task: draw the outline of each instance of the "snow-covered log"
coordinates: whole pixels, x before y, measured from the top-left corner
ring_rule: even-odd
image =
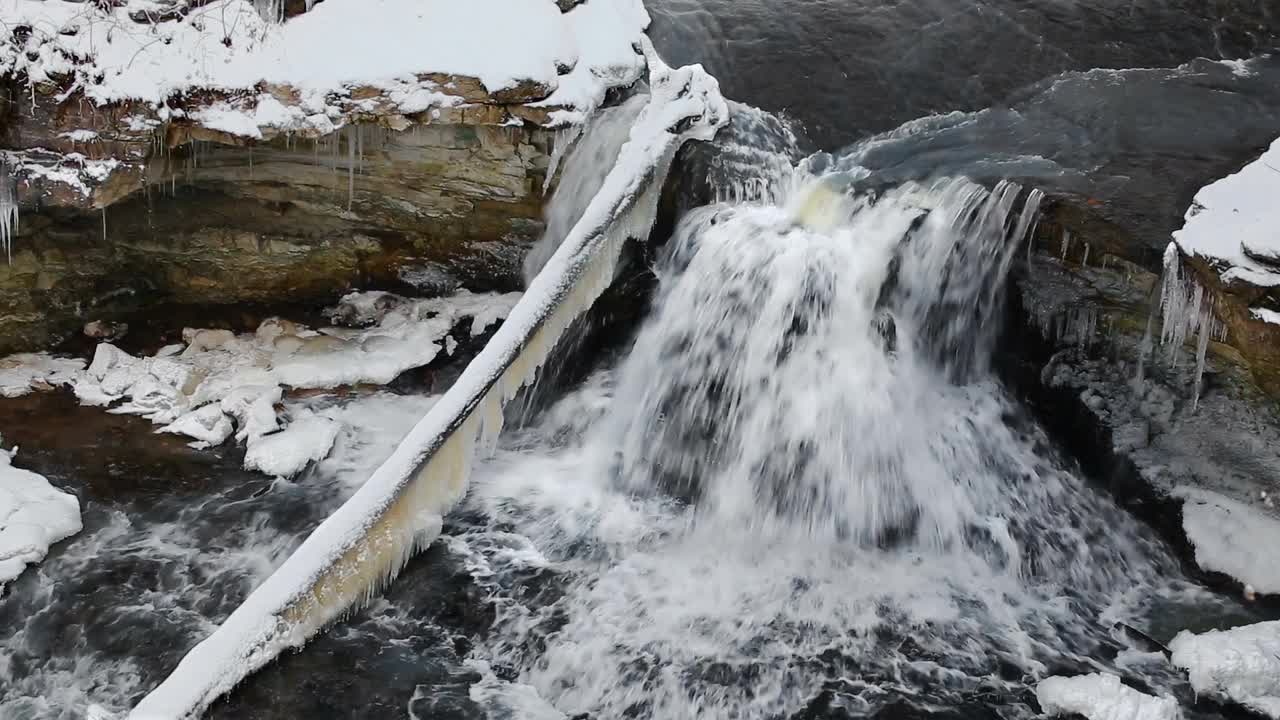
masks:
[[[136,706],[131,718],[181,718],[199,715],[212,701],[287,648],[302,646],[319,629],[368,599],[392,580],[414,553],[437,538],[444,515],[464,493],[474,450],[492,444],[501,427],[503,404],[533,378],[564,330],[594,302],[610,283],[621,245],[628,236],[644,237],[653,223],[660,183],[678,147],[689,139],[710,139],[730,117],[716,81],[698,66],[668,69],[645,40],[652,95],[613,168],[586,211],[488,345],[368,482],[309,536],[302,546],[213,633],[188,653],[171,675]]]

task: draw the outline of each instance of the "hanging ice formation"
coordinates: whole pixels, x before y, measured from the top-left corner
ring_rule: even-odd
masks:
[[[16,185],[12,168],[8,163],[0,162],[0,245],[4,249],[7,261],[11,261],[12,238],[18,227],[18,207],[16,195]]]
[[[503,405],[533,379],[559,337],[609,285],[622,243],[628,237],[646,237],[656,214],[658,189],[677,148],[689,139],[709,140],[730,116],[716,81],[698,66],[669,69],[644,39],[652,97],[635,122],[626,145],[586,211],[484,350],[470,362],[464,373],[357,493],[318,527],[286,562],[245,600],[216,631],[188,653],[171,675],[136,706],[130,718],[187,718],[199,715],[211,702],[286,649],[302,646],[315,632],[367,600],[395,578],[409,558],[437,537],[443,516],[464,493],[474,450],[493,445],[503,423]]]
[[[1217,319],[1213,311],[1215,299],[1201,284],[1182,270],[1180,254],[1176,243],[1172,242],[1166,248],[1163,259],[1163,269],[1159,310],[1161,317],[1161,344],[1168,347],[1168,356],[1171,367],[1177,367],[1178,353],[1188,338],[1198,332],[1193,395],[1193,407],[1198,407],[1202,379],[1209,340],[1226,341],[1226,325]]]

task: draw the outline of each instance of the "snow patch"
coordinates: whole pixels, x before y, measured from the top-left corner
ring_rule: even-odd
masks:
[[[1196,563],[1203,569],[1226,574],[1262,593],[1280,595],[1280,519],[1257,507],[1253,507],[1208,490],[1181,488],[1175,493],[1186,499],[1183,509],[1183,528],[1194,547]]]
[[[12,458],[17,452],[0,449],[0,592],[8,582],[17,578],[27,565],[35,564],[44,559],[51,545],[81,531],[80,507],[76,496],[54,489],[43,476],[12,466]]]
[[[1182,229],[1172,235],[1183,253],[1206,258],[1219,269],[1225,282],[1239,281],[1260,287],[1280,286],[1280,235],[1274,229],[1280,225],[1280,204],[1275,201],[1280,195],[1280,139],[1277,139],[1263,155],[1237,172],[1202,188],[1196,195]]]
[[[339,430],[338,422],[304,411],[295,415],[283,431],[268,435],[260,435],[250,439],[245,459],[245,468],[271,475],[288,478],[298,474],[311,463],[320,461],[328,455],[334,444]]]
[[[1280,719],[1280,621],[1272,621],[1225,630],[1194,634],[1183,630],[1170,643],[1173,665],[1187,670],[1193,689],[1198,693],[1229,699],[1271,718]]]
[[[1264,308],[1251,308],[1250,313],[1253,318],[1259,320],[1272,324],[1280,325],[1280,312]]]
[[[0,397],[10,398],[25,395],[35,390],[44,389],[73,382],[86,365],[81,359],[55,357],[47,353],[23,353],[0,358]]]
[[[447,343],[450,331],[462,323],[475,337],[508,315],[521,294],[478,294],[462,291],[451,297],[411,300],[384,293],[352,293],[343,299],[334,315],[371,325],[363,329],[332,327],[316,331],[277,317],[265,320],[255,332],[238,335],[226,330],[190,329],[184,331],[185,347],[165,347],[154,357],[135,357],[106,342],[97,346],[92,363],[82,372],[71,366],[45,370],[39,362],[25,361],[10,379],[0,371],[0,388],[31,386],[30,374],[70,383],[83,405],[112,406],[109,412],[139,415],[163,426],[157,431],[189,436],[197,449],[220,445],[232,436],[247,445],[245,468],[290,478],[327,454],[339,429],[335,423],[303,413],[296,417],[307,421],[296,429],[277,410],[286,388],[315,389],[364,384],[385,385],[409,369],[429,364]]]
[[[650,20],[641,0],[591,0],[564,14],[553,0],[329,0],[281,25],[262,18],[257,3],[246,0],[219,0],[189,9],[188,14],[156,21],[156,6],[147,0],[129,0],[118,7],[38,0],[0,0],[0,15],[9,27],[30,26],[30,35],[0,38],[0,73],[24,73],[31,84],[71,77],[73,86],[98,105],[135,99],[162,108],[168,99],[194,89],[247,91],[265,84],[296,89],[297,107],[287,107],[268,95],[259,95],[253,108],[239,109],[226,105],[204,110],[198,119],[233,134],[259,138],[261,127],[291,127],[309,115],[321,115],[358,85],[384,89],[410,113],[458,102],[422,76],[437,73],[478,78],[490,93],[532,82],[551,91],[544,103],[580,115],[598,106],[608,88],[633,83],[643,72],[643,61],[634,48]],[[151,15],[153,22],[141,23],[131,18]]]
[[[1036,688],[1036,695],[1044,713],[1052,716],[1078,714],[1092,720],[1174,720],[1182,716],[1174,698],[1151,696],[1124,685],[1118,676],[1106,672],[1073,677],[1051,677],[1040,681]]]

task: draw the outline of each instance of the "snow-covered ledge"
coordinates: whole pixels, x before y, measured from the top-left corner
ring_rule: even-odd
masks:
[[[361,489],[310,535],[303,545],[210,636],[191,651],[167,679],[134,709],[131,718],[168,719],[197,716],[214,700],[287,648],[301,646],[318,630],[368,598],[396,576],[410,556],[439,536],[443,516],[465,492],[473,452],[492,444],[501,428],[503,404],[532,379],[561,334],[608,287],[623,240],[632,236],[647,236],[656,212],[658,187],[677,149],[689,139],[710,139],[730,116],[715,80],[697,66],[667,69],[645,39],[652,97],[636,122],[611,171],[579,221],[533,282],[497,333],[456,382]]]
[[[1242,354],[1262,389],[1280,398],[1280,231],[1280,138],[1260,155],[1239,170],[1200,189],[1187,212],[1183,228],[1173,233],[1172,260],[1184,267],[1191,282],[1186,290],[1203,296],[1197,306],[1221,320],[1224,340]],[[1166,274],[1171,260],[1166,257]]]
[[[141,169],[155,149],[201,139],[240,145],[280,136],[323,137],[355,122],[375,122],[398,131],[416,124],[445,123],[557,126],[581,122],[613,88],[628,86],[643,74],[643,60],[635,48],[650,20],[641,0],[591,0],[570,4],[549,0],[330,0],[282,24],[263,20],[257,3],[246,0],[178,3],[148,0],[105,3],[52,0],[0,0],[0,76],[12,77],[24,90],[18,115],[42,110],[49,120],[18,127],[16,144],[3,159],[25,198],[33,187],[46,202],[102,207],[135,190],[149,175]],[[109,183],[119,173],[126,181]]]

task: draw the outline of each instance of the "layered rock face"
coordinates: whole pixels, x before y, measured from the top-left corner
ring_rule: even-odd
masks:
[[[201,3],[157,3],[139,0],[111,5],[14,0],[14,21],[0,40],[0,67],[7,83],[0,107],[0,230],[12,260],[0,263],[0,353],[47,346],[77,331],[84,322],[156,303],[323,302],[354,286],[425,290],[512,288],[520,284],[519,258],[542,231],[542,209],[557,129],[579,123],[613,90],[633,83],[645,65],[632,46],[649,20],[639,3],[486,0],[464,7],[435,0],[386,0],[374,15],[352,0],[277,4],[230,0]],[[476,35],[499,16],[505,31]]]

